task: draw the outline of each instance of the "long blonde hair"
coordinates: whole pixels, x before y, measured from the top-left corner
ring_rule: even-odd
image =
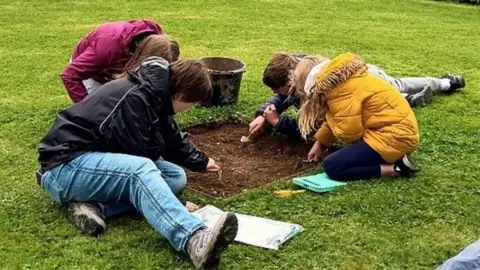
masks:
[[[323,67],[319,66],[319,71],[315,75],[313,87],[306,92],[305,85],[308,75],[318,62],[311,59],[305,59],[300,62],[294,73],[294,80],[298,86],[298,96],[303,100],[299,113],[299,128],[301,133],[304,138],[312,131],[318,129],[320,125],[324,120],[326,113],[328,109],[326,96],[328,92],[357,74],[366,72],[367,68],[366,64],[360,56],[352,53],[346,53],[336,57]]]
[[[177,61],[180,53],[178,42],[174,38],[167,35],[162,35],[154,34],[147,37],[140,42],[135,52],[129,60],[125,66],[124,72],[135,69],[147,58],[152,56],[156,56],[161,57],[168,61],[169,63]]]
[[[299,127],[301,134],[305,139],[312,130],[316,130],[323,121],[325,115],[328,108],[326,102],[325,91],[320,91],[317,89],[312,90],[312,94],[308,98],[304,88],[307,77],[313,67],[325,61],[326,59],[310,57],[301,60],[295,69],[293,77],[296,94],[300,99],[302,105],[299,112]],[[318,87],[316,83],[314,87]]]

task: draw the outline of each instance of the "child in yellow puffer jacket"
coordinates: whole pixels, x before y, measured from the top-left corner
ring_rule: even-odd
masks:
[[[369,73],[365,62],[357,55],[349,53],[338,56],[331,61],[317,62],[313,59],[303,59],[294,71],[294,81],[297,94],[302,99],[299,117],[299,128],[303,138],[319,127],[315,135],[316,142],[307,156],[309,160],[319,161],[324,151],[332,145],[335,139],[350,145],[328,156],[323,163],[324,170],[330,178],[338,180],[346,180],[376,178],[383,176],[397,176],[410,177],[417,169],[414,163],[409,156],[419,145],[418,125],[415,116],[406,99],[391,84]]]

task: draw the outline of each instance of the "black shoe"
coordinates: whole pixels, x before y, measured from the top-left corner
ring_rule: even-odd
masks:
[[[465,82],[464,77],[460,75],[449,74],[442,77],[443,78],[449,79],[450,83],[450,88],[445,92],[450,93],[451,93],[457,90],[461,89],[465,87]]]
[[[215,268],[219,263],[222,252],[233,242],[237,234],[238,228],[238,221],[235,214],[226,212],[221,216],[213,228],[204,228],[197,231],[189,238],[186,250],[192,260],[193,264],[197,269],[204,268]]]
[[[62,205],[62,211],[69,221],[83,234],[97,237],[105,232],[106,228],[105,218],[102,212],[100,205],[97,203],[72,202]]]
[[[415,94],[410,95],[406,96],[406,98],[412,108],[417,107],[421,107],[425,106],[431,102],[433,97],[433,92],[430,86],[426,86],[422,91]]]
[[[397,172],[399,176],[408,178],[411,177],[419,170],[418,167],[411,157],[407,154],[408,155],[405,155],[398,161],[394,164],[394,168],[395,172]]]

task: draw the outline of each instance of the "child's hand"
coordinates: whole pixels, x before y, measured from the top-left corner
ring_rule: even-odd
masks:
[[[265,122],[265,118],[262,116],[257,116],[249,125],[249,134],[253,134],[257,132],[261,129]]]
[[[199,209],[199,205],[196,204],[192,202],[188,201],[187,201],[185,206],[189,212],[193,212]]]
[[[316,141],[309,152],[307,158],[307,160],[316,162],[320,162],[322,158],[324,149],[319,141]]]
[[[263,115],[267,122],[274,127],[277,125],[280,119],[279,120],[279,115],[274,105],[269,105],[265,110]]]
[[[216,173],[220,171],[221,169],[221,167],[220,166],[216,164],[215,160],[214,160],[211,158],[210,157],[207,165],[206,171],[210,173]]]

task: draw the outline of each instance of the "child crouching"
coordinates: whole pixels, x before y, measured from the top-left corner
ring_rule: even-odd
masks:
[[[338,180],[347,180],[377,178],[381,176],[396,176],[411,177],[416,170],[416,166],[408,155],[418,148],[419,142],[418,125],[413,112],[406,99],[391,84],[368,73],[366,63],[357,55],[349,53],[338,56],[330,61],[317,62],[313,59],[302,59],[294,71],[295,88],[302,102],[299,114],[299,129],[304,138],[320,126],[315,135],[316,142],[307,156],[309,160],[319,161],[325,150],[332,146],[335,139],[350,145],[328,156],[323,163],[324,170],[330,178]]]

